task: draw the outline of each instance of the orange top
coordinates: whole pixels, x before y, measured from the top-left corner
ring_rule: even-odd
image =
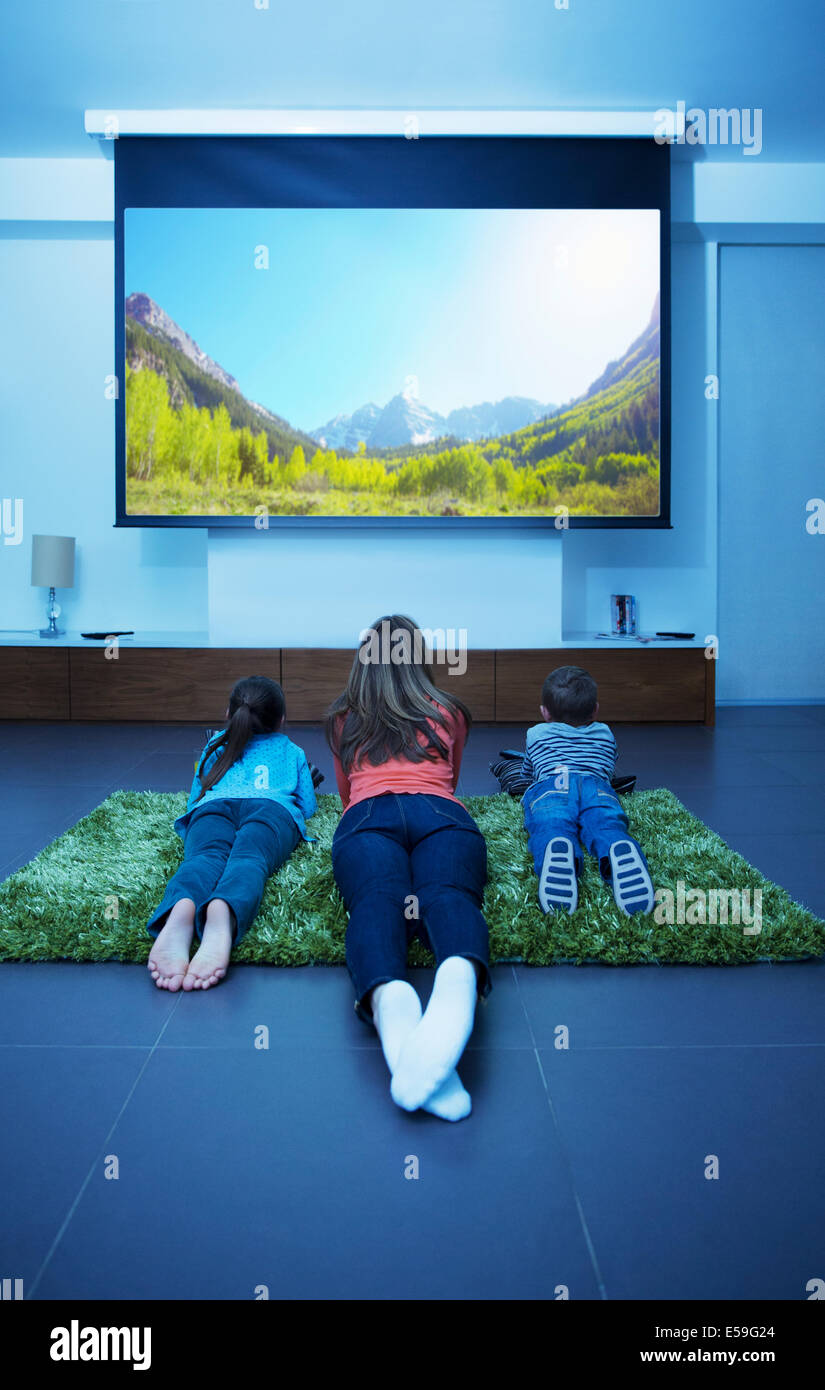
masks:
[[[454,716],[440,704],[436,707],[448,717],[446,727],[433,720],[427,720],[448,749],[447,757],[428,758],[418,763],[403,757],[394,757],[379,765],[373,765],[366,760],[361,767],[354,765],[348,777],[344,772],[337,754],[334,754],[335,775],[344,810],[360,801],[386,793],[415,793],[441,796],[463,805],[454,794],[467,735],[466,721],[458,710]],[[424,735],[419,733],[418,738],[423,747],[427,745]],[[339,730],[345,716],[341,715],[337,726]]]

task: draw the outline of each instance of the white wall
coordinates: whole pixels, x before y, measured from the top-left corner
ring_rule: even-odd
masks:
[[[808,500],[825,497],[825,246],[739,246],[722,248],[720,288],[723,384],[720,439],[720,611],[719,696],[728,700],[825,700],[825,535],[806,530]]]
[[[431,529],[412,531],[395,528],[375,533],[331,532],[212,533],[209,546],[210,634],[213,641],[237,644],[351,646],[360,632],[385,612],[406,612],[424,627],[466,629],[469,648],[497,648],[554,645],[561,637],[562,542],[559,533],[470,531],[439,534]]]
[[[25,534],[22,545],[0,545],[0,628],[41,626],[47,592],[30,586],[31,534],[39,533],[76,536],[76,588],[57,595],[64,611],[61,623],[73,629],[208,629],[206,532],[114,530],[114,405],[104,394],[104,379],[113,369],[113,244],[111,239],[73,239],[71,226],[64,225],[58,237],[48,236],[49,224],[28,226],[26,239],[0,237],[0,300],[4,307],[4,329],[0,337],[0,380],[2,384],[2,457],[0,461],[0,497],[22,498]]]
[[[61,596],[68,627],[203,632],[291,644],[345,644],[383,608],[407,608],[425,625],[468,627],[473,645],[528,645],[555,640],[559,580],[556,538],[520,532],[435,536],[430,531],[209,537],[205,531],[114,530],[114,419],[102,385],[113,368],[113,250],[111,230],[111,164],[97,156],[91,161],[0,161],[0,285],[6,326],[0,340],[1,421],[0,496],[24,499],[25,539],[21,546],[0,545],[0,628],[39,627],[45,595],[29,585],[30,537],[35,532],[74,534],[78,543],[77,588]],[[821,284],[793,258],[825,255],[813,249],[722,249],[730,270],[717,326],[717,249],[710,231],[724,242],[761,238],[822,241],[822,171],[813,166],[761,166],[745,199],[743,165],[733,181],[705,167],[674,167],[673,328],[673,531],[573,532],[561,538],[564,635],[604,627],[610,591],[637,593],[642,626],[724,634],[719,673],[721,695],[729,699],[823,698],[822,653],[811,636],[821,598],[822,541],[794,529],[780,566],[774,560],[783,513],[793,529],[800,497],[821,496]],[[748,635],[770,596],[780,592],[784,607],[769,622],[780,630],[763,661],[752,661]],[[772,384],[790,361],[802,375],[779,402]],[[705,400],[704,376],[720,369],[722,402]],[[719,410],[727,410],[727,443],[716,467]],[[717,619],[717,545],[723,557],[722,616]],[[717,539],[717,488],[721,486],[726,521]],[[716,362],[718,331],[724,370]],[[260,637],[263,604],[268,635]]]
[[[716,245],[699,242],[672,246],[672,531],[576,531],[564,537],[564,631],[603,629],[608,622],[610,593],[634,593],[637,597],[639,626],[646,631],[692,631],[702,638],[716,630],[716,405],[705,400],[704,375],[715,371],[716,301]]]
[[[0,496],[23,497],[26,537],[21,547],[0,547],[0,628],[40,625],[45,593],[29,588],[30,535],[37,532],[75,535],[78,560],[76,589],[62,594],[63,624],[72,629],[132,628],[145,631],[209,631],[216,641],[268,629],[268,640],[289,644],[346,644],[377,612],[393,607],[410,610],[425,626],[466,626],[472,645],[518,646],[554,642],[560,634],[560,584],[564,591],[564,633],[604,628],[610,592],[637,592],[643,626],[704,628],[715,603],[716,566],[705,509],[715,486],[715,462],[703,446],[704,400],[694,387],[702,373],[709,287],[702,246],[676,247],[674,255],[674,519],[673,532],[575,532],[563,536],[563,579],[559,572],[558,536],[527,531],[448,533],[398,531],[209,536],[204,530],[114,530],[114,411],[104,394],[104,379],[113,369],[113,247],[111,229],[111,162],[96,158],[93,175],[77,160],[5,160],[0,223],[0,293],[15,331],[2,337],[0,364],[5,389],[4,436]]]

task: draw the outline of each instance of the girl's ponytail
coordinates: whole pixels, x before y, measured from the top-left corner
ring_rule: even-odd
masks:
[[[282,689],[279,684],[265,677],[250,677],[238,682],[230,694],[228,723],[221,736],[209,742],[198,765],[197,774],[201,781],[201,789],[198,800],[221,779],[233,764],[240,759],[251,738],[258,734],[275,732],[279,730],[285,714],[285,703]],[[219,750],[218,756],[206,775],[201,776],[206,760]]]

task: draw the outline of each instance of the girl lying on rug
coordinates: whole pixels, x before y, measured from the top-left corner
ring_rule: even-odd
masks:
[[[469,1115],[472,1103],[455,1070],[472,1030],[477,996],[490,993],[488,929],[481,910],[487,870],[485,838],[454,793],[471,716],[458,698],[436,688],[424,659],[420,632],[408,617],[381,618],[363,637],[345,690],[328,712],[327,731],[344,811],[333,838],[332,861],[336,883],[349,913],[345,950],[359,1017],[376,1027],[392,1078],[391,1095],[396,1104],[409,1112],[421,1108],[452,1122]],[[408,944],[416,934],[433,951],[437,966],[431,998],[423,1015],[418,995],[406,978]]]
[[[282,731],[285,715],[285,697],[279,684],[263,676],[254,676],[239,681],[232,690],[227,711],[228,725],[208,742],[197,765],[186,812],[173,823],[184,842],[184,861],[168,884],[164,897],[146,927],[156,940],[147,964],[157,987],[173,991],[211,988],[225,976],[232,947],[240,941],[258,912],[268,878],[286,860],[301,838],[308,839],[305,822],[315,811],[317,802],[306,755]],[[194,933],[201,943],[190,962],[189,955]]]

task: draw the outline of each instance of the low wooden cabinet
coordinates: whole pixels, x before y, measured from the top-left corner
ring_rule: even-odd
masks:
[[[116,659],[107,657],[105,646],[50,646],[41,644],[0,646],[0,719],[217,723],[223,716],[229,690],[241,676],[265,674],[283,683],[290,723],[321,722],[332,700],[344,689],[354,656],[352,648],[234,648],[135,646],[122,643]],[[590,670],[599,687],[600,715],[608,722],[714,722],[716,661],[706,659],[703,645],[688,647],[593,647],[470,651],[464,673],[450,677],[446,663],[433,666],[437,683],[458,694],[478,722],[536,723],[543,679],[556,665],[578,665]]]
[[[44,639],[38,647],[16,646],[0,647],[0,718],[11,720],[66,720],[70,718],[70,691],[69,648],[49,646],[49,639]]]
[[[330,704],[345,689],[354,658],[353,649],[308,649],[286,648],[281,652],[283,683],[290,722],[319,721],[323,719]],[[449,665],[435,662],[433,669],[436,683],[447,691],[453,691],[469,708],[475,721],[495,721],[495,652],[479,650],[467,653],[466,670],[461,674],[449,675]]]
[[[557,665],[574,665],[585,669],[594,677],[599,689],[599,717],[606,722],[713,722],[715,661],[705,658],[704,648],[660,648],[640,647],[629,649],[512,650],[496,652],[496,721],[501,722],[538,722],[540,694],[544,678]]]
[[[103,647],[70,650],[71,719],[82,720],[167,721],[219,723],[224,716],[229,692],[239,678],[257,673],[281,681],[281,653],[279,649],[137,648],[121,646],[117,659],[107,659]]]

